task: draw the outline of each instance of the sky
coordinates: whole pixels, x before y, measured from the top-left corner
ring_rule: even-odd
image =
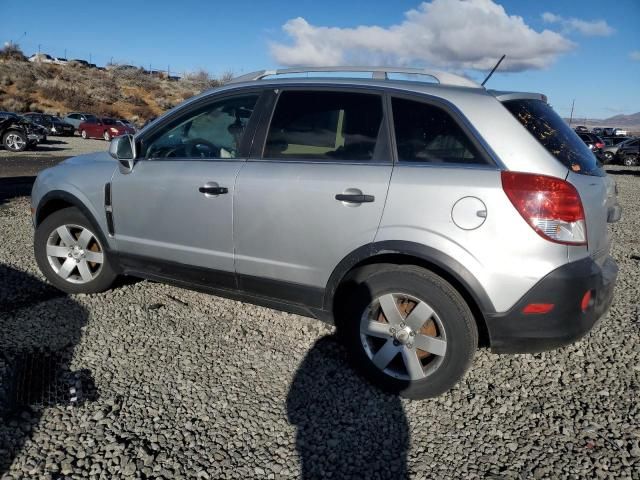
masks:
[[[294,65],[380,64],[432,68],[460,73],[481,81],[502,54],[508,56],[486,87],[495,89],[542,92],[561,115],[568,116],[575,98],[574,118],[604,118],[621,113],[628,114],[640,111],[640,0],[599,1],[587,0],[431,0],[427,1],[323,0],[266,1],[160,0],[149,2],[134,0],[113,4],[101,2],[74,3],[33,0],[0,0],[0,42],[16,41],[28,55],[38,51],[54,56],[89,60],[99,65],[114,62],[163,69],[176,74],[203,69],[217,75],[227,72],[238,74],[265,68]]]

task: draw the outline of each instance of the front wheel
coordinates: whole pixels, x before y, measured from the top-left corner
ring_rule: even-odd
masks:
[[[24,151],[28,145],[28,140],[25,134],[17,130],[13,130],[5,133],[2,140],[4,145],[6,149],[11,151],[18,152]]]
[[[104,140],[108,142],[111,141],[111,136],[109,132],[108,131],[104,131],[103,136]]]
[[[626,166],[636,166],[638,163],[638,156],[630,155],[626,155],[623,160],[623,164]]]
[[[103,241],[97,231],[80,211],[76,208],[70,207],[55,212],[49,216],[36,228],[34,240],[34,251],[36,260],[40,269],[45,276],[54,286],[68,293],[94,293],[103,291],[109,288],[117,276],[114,270],[109,253],[105,250]]]
[[[604,156],[606,160],[606,163],[610,163],[614,160],[614,156],[612,152],[606,151],[608,152],[604,152]]]
[[[348,304],[343,311],[344,317],[337,319],[344,327],[344,337],[355,367],[368,379],[385,390],[394,392],[408,398],[419,399],[438,396],[453,387],[462,377],[470,365],[478,344],[477,327],[472,313],[461,295],[446,281],[429,271],[415,266],[389,265],[381,268],[370,270],[365,274],[350,280],[356,285],[344,299]]]
[[[88,135],[86,131],[84,130],[81,131],[81,136],[83,139],[87,139],[88,137]]]

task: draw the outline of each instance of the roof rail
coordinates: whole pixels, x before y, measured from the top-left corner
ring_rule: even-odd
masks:
[[[446,85],[481,88],[479,84],[465,77],[451,73],[417,68],[389,67],[339,66],[341,67],[300,67],[271,70],[262,70],[245,74],[231,79],[229,83],[236,83],[260,80],[266,77],[270,76],[303,73],[322,72],[372,72],[372,79],[378,79],[387,80],[389,73],[396,73],[412,75],[420,75],[429,76],[435,79],[439,84]]]

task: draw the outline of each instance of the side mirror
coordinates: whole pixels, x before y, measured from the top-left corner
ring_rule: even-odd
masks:
[[[130,173],[133,169],[136,156],[136,148],[134,139],[132,134],[128,134],[119,136],[112,139],[109,148],[110,155],[120,163],[120,171],[123,173]]]

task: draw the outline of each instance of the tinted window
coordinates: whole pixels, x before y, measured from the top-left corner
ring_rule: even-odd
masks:
[[[223,100],[191,112],[171,122],[149,140],[144,154],[145,158],[236,158],[241,140],[258,98],[257,94],[252,96],[238,97]]]
[[[381,97],[377,95],[341,92],[307,92],[289,91],[281,94],[276,107],[267,137],[264,153],[264,158],[331,160],[371,160],[376,158],[377,139],[381,129],[383,113]]]
[[[525,99],[505,101],[504,105],[529,132],[550,153],[567,167],[575,172],[590,174],[601,174],[597,159],[581,139],[557,114],[549,105],[541,100]]]
[[[109,118],[102,118],[101,120],[103,124],[108,125],[114,125],[115,123],[115,121],[113,119]]]
[[[406,162],[449,163],[464,164],[487,164],[485,160],[462,129],[446,111],[438,107],[414,101],[395,98],[392,101],[394,125],[399,161]]]

